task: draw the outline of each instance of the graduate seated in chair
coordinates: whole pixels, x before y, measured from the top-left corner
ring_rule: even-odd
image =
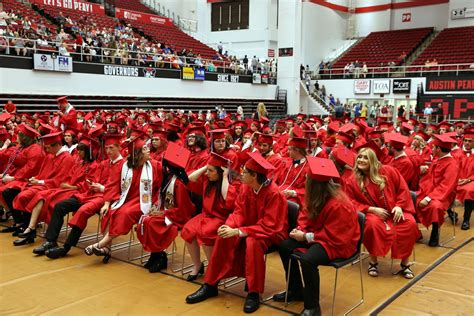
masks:
[[[258,153],[249,153],[250,159],[246,162],[242,176],[242,186],[236,201],[234,213],[230,214],[225,223],[217,231],[218,236],[213,249],[209,266],[205,274],[205,284],[197,291],[186,298],[188,304],[198,303],[218,295],[217,285],[221,279],[237,276],[246,278],[249,292],[244,306],[244,312],[251,313],[257,310],[260,304],[260,294],[264,292],[265,272],[265,265],[264,254],[271,245],[277,245],[288,236],[287,202],[283,194],[273,182],[267,179],[267,175],[275,168]]]

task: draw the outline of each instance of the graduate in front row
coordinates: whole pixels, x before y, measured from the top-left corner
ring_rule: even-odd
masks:
[[[287,202],[283,194],[272,181],[267,179],[267,174],[275,168],[258,153],[249,153],[250,158],[245,165],[243,172],[241,189],[236,201],[234,211],[217,231],[218,236],[216,240],[209,265],[205,275],[205,283],[199,290],[185,298],[188,304],[198,303],[218,295],[217,285],[221,279],[236,276],[245,277],[248,285],[248,294],[244,307],[244,312],[251,313],[257,310],[260,304],[260,294],[264,292],[265,272],[265,264],[264,255],[271,245],[277,245],[283,240],[287,238],[288,232],[287,209]]]

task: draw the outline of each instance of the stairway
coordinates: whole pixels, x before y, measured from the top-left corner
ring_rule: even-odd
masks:
[[[331,111],[329,105],[325,104],[316,94],[310,92],[306,87],[304,81],[300,81],[300,107],[302,107],[302,111],[310,115],[330,115]]]
[[[419,57],[426,47],[428,47],[437,36],[439,35],[440,31],[433,31],[419,47],[411,54],[401,66],[409,66]]]

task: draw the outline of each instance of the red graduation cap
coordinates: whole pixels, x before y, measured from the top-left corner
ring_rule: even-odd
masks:
[[[13,103],[9,103],[5,104],[5,110],[9,113],[15,113],[16,111],[16,105]]]
[[[105,146],[114,145],[120,146],[123,136],[120,134],[106,134],[104,137],[104,142]]]
[[[406,145],[408,141],[408,137],[402,135],[398,133],[385,133],[384,136],[385,142],[389,143],[394,149],[399,150],[403,150],[404,146]]]
[[[382,132],[377,130],[375,131],[371,131],[373,132],[368,133],[368,135],[367,139],[372,140],[378,138],[382,139]]]
[[[63,132],[56,132],[54,133],[53,133],[42,136],[43,141],[44,145],[50,145],[56,143],[62,144],[61,143],[63,138]]]
[[[304,133],[300,126],[296,125],[292,128],[292,135],[295,137],[301,138],[304,137]]]
[[[132,155],[137,151],[141,150],[146,144],[145,140],[139,137],[137,137],[133,139],[126,143],[126,145],[128,149],[128,153]]]
[[[463,127],[467,124],[464,122],[460,121],[458,122],[457,122],[453,125],[456,127]]]
[[[339,173],[333,161],[329,159],[309,156],[308,158],[308,163],[309,167],[308,171],[310,178],[319,182],[327,182],[332,179],[336,179],[340,177]]]
[[[412,131],[414,129],[413,125],[410,124],[406,122],[403,122],[401,126],[401,130],[402,129],[406,131]]]
[[[305,138],[294,137],[290,139],[288,146],[292,146],[293,147],[306,149],[308,146],[308,140]]]
[[[188,128],[187,133],[187,135],[193,134],[196,135],[201,135],[205,136],[206,134],[206,130],[204,126],[196,126]]]
[[[97,138],[101,136],[101,135],[105,133],[104,128],[103,130],[104,125],[99,123],[100,124],[97,124],[90,129],[88,133],[88,136],[92,138]]]
[[[277,120],[276,122],[276,126],[279,127],[286,127],[286,121],[284,120]]]
[[[447,149],[451,149],[453,145],[457,143],[457,141],[448,136],[444,135],[439,135],[435,134],[434,136],[433,145],[443,148]]]
[[[354,138],[351,134],[341,131],[339,131],[336,136],[336,139],[344,142],[350,144],[352,144],[354,140]]]
[[[167,140],[167,132],[163,130],[161,131],[154,131],[152,134],[152,138],[160,138],[160,140]]]
[[[337,121],[331,121],[333,122],[329,123],[328,127],[328,131],[330,131],[334,133],[337,133],[339,131],[340,125]]]
[[[260,119],[260,123],[261,123],[265,125],[266,125],[271,121],[266,117],[262,116]]]
[[[215,153],[216,152],[211,152],[207,163],[210,165],[217,167],[224,167],[229,168],[231,164],[231,161],[228,159],[222,156]]]
[[[353,129],[356,129],[357,127],[356,125],[351,123],[347,123],[340,127],[339,132],[341,132],[341,131],[348,134],[352,134],[353,133]]]
[[[19,132],[25,135],[26,136],[33,138],[39,137],[40,135],[35,129],[25,124],[20,124],[17,128]]]
[[[3,113],[1,114],[0,115],[0,124],[4,124],[8,121],[14,116],[8,113]]]
[[[45,124],[41,122],[40,123],[39,128],[40,132],[42,132],[48,134],[52,133],[55,129],[55,128],[47,124]]]
[[[304,133],[305,138],[307,139],[311,139],[318,138],[318,133],[314,130],[305,130]]]
[[[438,124],[438,129],[445,128],[443,129],[449,130],[452,125],[451,123],[450,125],[450,123],[446,121],[443,121]]]
[[[168,131],[170,131],[179,132],[180,130],[180,126],[176,124],[172,123],[168,121],[167,120],[164,124],[164,128]]]
[[[334,147],[331,152],[331,156],[335,159],[337,163],[343,166],[348,165],[352,168],[354,166],[355,160],[355,156],[354,152],[350,150],[345,146],[341,144],[339,144]]]
[[[381,150],[373,140],[370,140],[370,141],[355,148],[357,152],[364,148],[368,148],[374,151],[376,155],[378,160],[380,161],[384,155],[384,154]]]
[[[213,140],[217,139],[221,139],[225,138],[225,136],[228,131],[228,129],[217,129],[210,131]]]
[[[67,97],[68,96],[60,96],[62,97],[58,97],[56,100],[58,104],[68,103],[66,102],[68,102]]]
[[[275,167],[269,162],[258,152],[252,152],[247,155],[251,158],[246,162],[245,166],[246,168],[255,172],[261,174],[267,175],[270,171],[275,169]]]
[[[271,135],[259,133],[258,136],[258,143],[264,143],[272,145],[273,143],[273,137]]]
[[[165,159],[171,164],[182,168],[186,168],[191,152],[187,149],[173,142],[170,142],[164,154],[163,159]]]
[[[470,128],[464,132],[464,138],[467,139],[473,139],[474,137],[474,129],[472,128]]]
[[[423,131],[421,130],[419,130],[415,135],[415,137],[419,137],[420,138],[426,142],[430,139],[430,136]]]

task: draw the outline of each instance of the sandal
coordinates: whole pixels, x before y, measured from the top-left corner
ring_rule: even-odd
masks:
[[[402,264],[400,264],[401,268],[402,268],[399,272],[404,278],[408,279],[412,279],[414,278],[414,274],[410,267],[411,267],[411,264],[406,265]]]
[[[369,262],[369,266],[368,271],[369,276],[376,277],[379,275],[378,268],[378,263],[373,263]]]
[[[85,254],[89,256],[93,255],[94,253],[93,249],[97,247],[98,245],[98,243],[95,244],[94,244],[87,246],[84,250]]]
[[[110,247],[106,247],[98,248],[98,244],[94,244],[92,249],[93,253],[97,256],[102,256],[104,257],[102,261],[104,264],[108,263],[108,262],[111,257],[111,249]]]

